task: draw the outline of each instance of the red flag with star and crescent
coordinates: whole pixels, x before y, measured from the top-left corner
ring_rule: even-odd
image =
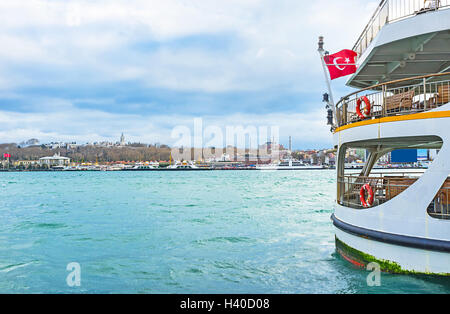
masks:
[[[349,75],[355,73],[357,69],[356,65],[356,61],[357,53],[351,50],[346,49],[337,53],[330,55],[324,57],[324,60],[328,68],[330,75],[331,80],[341,77]]]

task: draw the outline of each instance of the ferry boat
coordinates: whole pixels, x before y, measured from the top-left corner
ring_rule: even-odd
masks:
[[[287,159],[278,162],[274,164],[264,165],[257,165],[256,168],[258,170],[313,170],[324,169],[324,167],[323,166],[315,165],[308,165],[304,163],[301,161],[293,159]]]
[[[450,1],[383,0],[378,7],[353,48],[357,55],[356,70],[347,81],[347,86],[360,89],[342,98],[335,104],[329,101],[334,144],[337,151],[337,195],[332,221],[335,227],[336,250],[346,260],[362,268],[373,262],[378,263],[383,271],[395,273],[412,273],[450,276],[450,41]],[[385,172],[373,169],[375,164],[385,155],[397,150],[428,149],[437,150],[438,154],[425,170],[419,172]],[[345,171],[345,156],[348,149],[365,149],[368,155],[367,161],[361,171]],[[319,41],[319,51],[323,57],[323,36]]]
[[[131,170],[151,170],[158,169],[150,165],[140,164],[142,165],[136,165],[131,168]]]
[[[173,165],[171,165],[166,168],[169,169],[186,170],[190,170],[199,169],[193,162],[189,161],[178,161]]]

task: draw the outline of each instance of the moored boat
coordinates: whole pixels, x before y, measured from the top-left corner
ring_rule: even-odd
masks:
[[[257,165],[256,168],[258,170],[313,170],[324,169],[324,167],[320,165],[312,165],[306,164],[301,161],[293,159],[285,159],[287,160],[283,160],[276,163],[265,165]]]
[[[176,161],[175,164],[168,166],[167,169],[180,170],[190,170],[199,169],[193,162],[189,161]]]

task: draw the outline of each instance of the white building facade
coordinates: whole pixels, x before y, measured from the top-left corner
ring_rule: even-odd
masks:
[[[63,157],[58,154],[53,155],[55,156],[49,157],[43,157],[39,159],[39,163],[42,167],[42,165],[46,165],[50,168],[55,167],[68,166],[70,163],[70,158],[66,157]]]

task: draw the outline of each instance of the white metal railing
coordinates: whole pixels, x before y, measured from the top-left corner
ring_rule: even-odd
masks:
[[[374,202],[373,206],[378,206],[396,197],[407,189],[418,180],[420,174],[414,173],[410,173],[410,175],[395,173],[379,173],[376,175],[367,177],[358,175],[346,175],[338,177],[338,184],[340,184],[338,201],[340,205],[356,209],[364,209],[360,199],[360,189],[366,184],[370,185],[374,194]],[[430,204],[427,209],[428,214],[434,218],[443,219],[450,219],[450,179],[449,177],[438,192],[436,196]]]
[[[340,185],[340,194],[339,201],[340,205],[357,209],[363,209],[360,199],[360,191],[363,186],[367,184],[371,187],[374,193],[374,202],[373,206],[378,206],[400,194],[415,182],[419,178],[415,177],[404,176],[394,173],[389,175],[371,176],[366,177],[358,175],[345,175],[338,178],[338,182]]]
[[[383,0],[378,7],[367,25],[358,39],[353,49],[353,50],[357,52],[359,56],[363,53],[373,40],[384,25],[390,23],[420,14],[438,10],[450,8],[450,0]]]
[[[441,106],[450,102],[450,72],[433,74],[388,82],[375,85],[358,91],[344,97],[337,103],[336,107],[337,123],[338,127],[367,119],[378,118],[395,115],[403,115],[427,111]],[[362,118],[357,113],[358,101],[365,105],[361,100],[363,96],[369,100],[371,105],[370,112],[366,117]]]

